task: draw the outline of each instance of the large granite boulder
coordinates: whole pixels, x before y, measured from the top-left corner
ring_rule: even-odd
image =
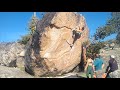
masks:
[[[37,28],[36,32],[33,35],[29,42],[28,41],[27,49],[25,57],[25,63],[26,71],[37,76],[50,75],[58,75],[69,72],[70,71],[80,63],[81,59],[82,47],[81,47],[83,42],[85,42],[88,40],[89,32],[88,28],[86,24],[85,18],[83,16],[73,12],[47,12],[43,18],[42,20],[38,21]],[[78,38],[77,39],[72,37],[73,35],[73,30],[75,30],[78,32],[82,33],[80,37]],[[73,41],[75,40],[74,44],[73,45],[72,45]],[[71,44],[72,46],[71,48]]]

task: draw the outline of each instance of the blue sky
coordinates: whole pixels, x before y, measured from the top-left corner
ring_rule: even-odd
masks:
[[[16,40],[20,39],[21,36],[27,34],[28,32],[28,28],[27,30],[28,23],[33,14],[33,12],[0,12],[0,42],[9,42],[18,41]],[[105,24],[107,19],[110,18],[110,12],[78,12],[80,13],[85,17],[87,24],[90,30],[90,35],[93,35],[98,27],[103,25]],[[41,12],[37,12],[37,17],[40,18],[42,17],[42,12],[40,13]],[[114,35],[107,37],[105,40],[112,38],[113,38],[116,36]]]
[[[106,22],[110,17],[111,19],[111,12],[80,12],[85,18],[89,29],[90,31],[90,36],[93,36],[96,31],[97,28],[101,26],[104,26]],[[116,34],[112,34],[114,35],[111,35],[105,38],[104,40],[108,40],[113,39],[116,37]],[[103,41],[103,40],[102,39],[102,41]]]

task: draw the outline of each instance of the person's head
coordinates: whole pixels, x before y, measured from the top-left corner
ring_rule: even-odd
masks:
[[[110,55],[110,59],[115,59],[115,56],[114,55]]]
[[[92,54],[88,54],[87,56],[89,60],[91,58],[92,60]]]
[[[73,32],[73,35],[76,34],[76,30],[71,31]]]
[[[100,56],[97,52],[95,55],[96,58],[99,58]]]

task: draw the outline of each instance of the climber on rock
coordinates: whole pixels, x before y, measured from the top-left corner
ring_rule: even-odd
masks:
[[[70,45],[71,49],[78,38],[79,40],[80,36],[81,38],[82,32],[84,30],[84,26],[82,29],[82,30],[78,31],[77,32],[77,28],[73,30],[72,29],[72,33],[73,43]]]

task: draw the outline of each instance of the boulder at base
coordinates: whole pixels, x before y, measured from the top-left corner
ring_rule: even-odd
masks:
[[[0,65],[0,78],[34,78],[34,77],[23,71],[18,68],[9,67],[3,66]]]
[[[17,65],[15,64],[21,64],[22,63],[21,67],[22,66],[24,66],[24,58],[19,55],[22,51],[24,51],[25,46],[19,43],[15,42],[10,42],[12,43],[8,42],[10,43],[0,43],[0,65],[5,66],[12,67],[16,67]]]
[[[28,43],[27,52],[26,50],[25,57],[25,63],[26,71],[30,73],[38,76],[49,75],[60,75],[64,73],[66,73],[70,71],[80,63],[81,59],[82,47],[81,47],[83,42],[85,42],[88,40],[89,32],[88,28],[86,24],[85,19],[82,15],[77,14],[73,12],[47,12],[44,16],[42,20],[38,21],[37,28],[37,29]],[[82,33],[80,37],[81,38],[77,38],[72,48],[69,46],[73,43],[74,39],[72,36],[73,34],[73,29]]]

